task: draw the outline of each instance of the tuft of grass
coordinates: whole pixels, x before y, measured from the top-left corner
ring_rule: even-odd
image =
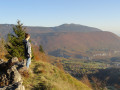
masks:
[[[29,73],[29,77],[23,77],[23,79],[24,83],[23,83],[26,89],[27,90],[91,90],[90,88],[81,82],[71,76],[67,73],[66,73],[58,68],[46,62],[38,61],[32,61],[32,63],[30,67]]]

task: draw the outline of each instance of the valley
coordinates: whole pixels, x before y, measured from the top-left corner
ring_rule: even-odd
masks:
[[[99,87],[108,88],[116,88],[118,89],[120,85],[119,84],[120,59],[119,54],[120,56],[120,37],[115,34],[111,32],[103,31],[99,29],[91,27],[75,24],[64,24],[59,26],[53,27],[39,27],[23,26],[26,27],[26,31],[30,33],[32,38],[31,40],[32,44],[37,46],[42,45],[44,49],[46,54],[48,54],[50,58],[51,58],[49,62],[54,65],[60,68],[65,70],[65,72],[71,74],[71,75],[79,80],[82,80],[86,75],[92,84],[93,81],[93,84],[98,83],[100,83],[101,86]],[[6,35],[7,33],[11,32],[12,28],[15,25],[8,25],[4,24],[6,25],[0,25],[0,30],[2,37],[7,38]],[[102,85],[102,82],[104,82],[104,85]],[[97,82],[95,81],[96,79],[97,81]],[[111,74],[114,73],[116,74]],[[94,80],[93,78],[94,76]]]

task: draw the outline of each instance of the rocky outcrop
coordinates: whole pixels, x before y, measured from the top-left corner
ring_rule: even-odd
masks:
[[[27,69],[25,64],[26,62],[25,63],[26,60],[19,62],[17,57],[15,57],[9,60],[7,61],[9,62],[5,62],[5,61],[1,59],[0,62],[0,90],[25,90],[24,86],[21,84],[23,83],[22,78],[22,74],[25,72],[27,72]]]

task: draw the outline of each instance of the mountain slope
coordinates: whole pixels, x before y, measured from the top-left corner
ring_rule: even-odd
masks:
[[[57,56],[55,55],[58,51],[58,55],[60,53],[65,54],[65,53],[69,54],[69,57],[72,53],[72,55],[77,54],[86,53],[88,51],[92,52],[93,51],[98,50],[102,50],[106,52],[106,51],[119,50],[120,50],[120,46],[119,48],[120,42],[120,38],[116,35],[110,32],[105,32],[102,31],[98,32],[60,32],[48,33],[40,34],[36,34],[32,36],[34,38],[32,38],[34,43],[42,44],[45,50],[51,55]],[[61,52],[58,50],[62,50]]]
[[[36,45],[40,45],[41,44],[44,48],[46,52],[50,55],[57,56],[65,57],[69,57],[79,55],[79,56],[84,53],[84,54],[88,55],[88,51],[89,52],[91,56],[92,54],[90,53],[97,53],[93,51],[102,51],[102,53],[106,52],[106,50],[108,54],[109,53],[112,51],[120,51],[120,46],[119,48],[120,42],[120,37],[110,32],[106,32],[96,28],[86,26],[75,24],[64,24],[59,26],[53,27],[36,27],[26,26],[27,28],[27,33],[28,31],[31,35],[32,43]],[[3,37],[6,37],[7,33],[12,32],[12,26],[14,25],[5,24],[1,24],[0,27],[0,32]]]
[[[19,61],[17,57],[14,57],[10,59],[5,61],[2,58],[0,61],[0,90],[91,90],[91,89],[80,81],[76,79],[71,76],[69,75],[71,74],[66,73],[62,70],[61,70],[55,66],[51,65],[50,63],[44,62],[43,61],[45,58],[46,60],[47,56],[44,58],[39,59],[35,60],[32,60],[32,62],[29,68],[30,69],[27,69],[26,64],[26,60],[23,60]],[[42,56],[41,54],[38,55]],[[42,60],[41,62],[40,60]]]
[[[32,72],[33,70],[33,74],[31,71],[31,73],[28,78],[25,78],[24,76],[24,85],[26,89],[27,90],[34,90],[32,89],[37,90],[92,90],[87,86],[85,85],[81,82],[69,75],[70,74],[65,73],[57,68],[57,67],[54,66],[49,64],[49,63],[38,61],[37,62],[33,61],[30,67],[31,69]]]

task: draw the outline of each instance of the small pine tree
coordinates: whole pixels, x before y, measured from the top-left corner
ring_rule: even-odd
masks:
[[[23,23],[22,25],[18,19],[17,23],[18,24],[14,26],[13,29],[13,33],[9,33],[8,36],[7,40],[8,40],[7,44],[5,46],[8,52],[8,55],[6,55],[7,58],[18,57],[18,58],[22,58],[23,60],[24,56],[24,48],[23,41],[25,33],[25,29],[27,29],[23,27]]]
[[[43,53],[44,53],[44,51],[42,45],[39,46],[39,51]]]

